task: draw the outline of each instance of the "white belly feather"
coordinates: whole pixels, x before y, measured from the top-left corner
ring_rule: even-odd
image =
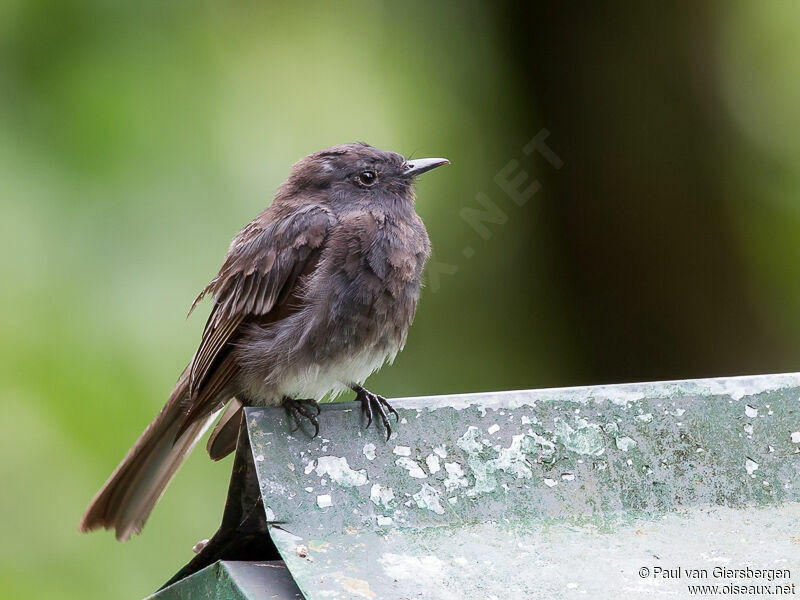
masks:
[[[284,396],[300,399],[314,399],[320,401],[329,394],[328,400],[332,400],[350,389],[350,384],[363,384],[368,377],[386,363],[394,360],[397,352],[386,355],[378,354],[373,350],[353,354],[337,361],[333,361],[325,365],[313,364],[289,373],[277,386],[267,385],[264,381],[251,376],[243,380],[250,400],[262,405],[279,405]]]

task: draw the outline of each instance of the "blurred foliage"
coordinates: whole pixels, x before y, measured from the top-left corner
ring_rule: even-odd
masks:
[[[392,396],[794,370],[800,357],[800,136],[800,6],[791,2],[683,2],[661,8],[632,2],[603,4],[422,3],[105,2],[98,0],[8,0],[0,5],[0,269],[0,398],[1,402],[0,597],[143,598],[188,560],[192,544],[214,532],[221,516],[230,463],[211,464],[199,450],[178,475],[141,536],[122,546],[110,534],[78,535],[76,524],[87,501],[161,405],[200,337],[203,315],[183,321],[189,302],[217,270],[232,235],[267,204],[295,160],[319,148],[356,139],[407,154],[448,156],[453,164],[420,182],[418,210],[428,225],[438,261],[457,268],[429,282],[405,351],[392,366],[371,379],[370,387]],[[495,176],[511,160],[542,185],[532,201],[519,208],[498,187]],[[484,239],[459,216],[464,207],[478,208],[477,192],[487,193],[508,218]],[[521,148],[544,127],[564,166],[558,170]]]

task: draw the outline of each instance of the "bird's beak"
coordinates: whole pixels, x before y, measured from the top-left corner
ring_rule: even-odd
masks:
[[[402,175],[408,177],[415,177],[445,164],[449,164],[449,160],[442,158],[421,158],[406,162],[406,168]]]

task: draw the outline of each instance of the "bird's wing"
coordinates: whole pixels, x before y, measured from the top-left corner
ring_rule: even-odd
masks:
[[[311,205],[305,209],[267,223],[256,220],[244,228],[234,240],[218,275],[208,284],[195,301],[191,310],[207,294],[213,294],[214,303],[203,333],[200,345],[191,364],[188,405],[186,409],[187,425],[196,414],[214,410],[219,406],[209,406],[236,373],[237,366],[227,351],[240,326],[245,320],[266,315],[292,295],[300,275],[305,272],[321,250],[334,217],[322,207]]]

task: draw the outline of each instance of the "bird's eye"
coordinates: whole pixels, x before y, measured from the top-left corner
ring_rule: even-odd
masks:
[[[377,180],[377,175],[375,171],[371,170],[366,170],[358,173],[358,182],[362,185],[368,187],[372,186]]]

